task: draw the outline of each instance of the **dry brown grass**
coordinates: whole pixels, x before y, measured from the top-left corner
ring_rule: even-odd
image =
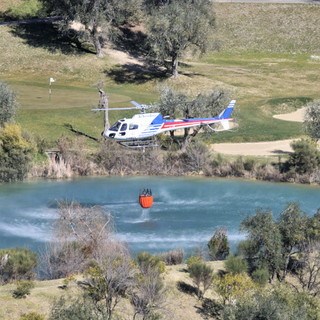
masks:
[[[25,313],[34,312],[48,316],[51,306],[54,300],[59,298],[64,294],[70,293],[77,295],[79,291],[75,283],[72,283],[68,289],[62,289],[58,287],[63,285],[63,279],[44,281],[35,281],[35,288],[31,290],[31,294],[24,299],[17,300],[12,297],[12,292],[16,286],[12,284],[0,287],[0,320],[18,320],[21,314]],[[198,311],[201,304],[195,295],[190,295],[179,290],[177,285],[179,281],[192,285],[192,281],[186,271],[187,266],[183,263],[182,265],[168,266],[164,275],[164,279],[165,283],[168,288],[168,295],[163,314],[163,319],[168,320],[172,319],[179,320],[199,320],[203,319],[201,315]],[[128,319],[131,311],[130,303],[126,300],[122,300],[121,304],[118,306],[117,313],[120,315],[126,314]],[[216,273],[223,268],[223,261],[217,261],[215,262],[208,262],[213,268]],[[218,299],[218,297],[213,295],[212,290],[208,290],[205,297]]]

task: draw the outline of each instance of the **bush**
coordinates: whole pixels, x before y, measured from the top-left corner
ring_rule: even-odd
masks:
[[[17,283],[17,287],[13,292],[13,297],[17,299],[25,298],[26,296],[30,294],[31,289],[35,287],[34,283],[31,281],[18,281]]]
[[[175,265],[180,264],[183,262],[184,252],[182,249],[177,249],[171,251],[162,253],[158,255],[161,260],[162,261],[167,265]]]
[[[289,155],[289,158],[286,164],[288,170],[300,174],[311,173],[319,168],[320,164],[320,153],[317,148],[317,144],[308,139],[302,139],[298,141],[294,141],[291,145],[294,151],[294,152]]]
[[[0,277],[2,282],[9,282],[15,280],[23,280],[21,279],[29,280],[33,278],[35,273],[33,272],[38,265],[38,259],[36,254],[30,250],[23,248],[14,248],[12,249],[0,249],[0,260],[2,260],[2,263],[0,267]]]
[[[226,271],[230,273],[237,274],[242,273],[246,273],[248,270],[248,266],[247,262],[243,258],[239,256],[235,256],[231,254],[228,257],[224,264],[225,266]]]
[[[222,260],[226,258],[229,255],[230,249],[228,242],[228,240],[226,234],[226,229],[224,228],[218,228],[220,229],[216,230],[214,234],[208,243],[209,253],[210,258],[213,260]]]
[[[28,172],[33,158],[35,154],[36,150],[35,144],[31,141],[27,139],[22,135],[21,128],[17,125],[11,125],[5,124],[3,128],[0,129],[0,181],[5,182],[10,182],[19,180],[23,180],[26,176]]]
[[[202,258],[199,256],[193,256],[189,257],[186,261],[188,267],[188,271],[190,268],[193,264],[197,264],[203,262]]]
[[[150,268],[151,269],[156,269],[161,273],[165,272],[165,265],[163,261],[161,261],[160,257],[151,255],[149,252],[141,252],[137,254],[136,260],[140,268],[142,274],[147,274]]]
[[[19,320],[45,320],[45,317],[42,315],[36,312],[29,312],[31,313],[22,314]]]
[[[213,279],[213,269],[209,266],[204,263],[194,263],[190,265],[189,270],[190,276],[196,286],[197,290],[197,294],[199,299],[202,298],[205,293],[212,283]],[[203,292],[202,293],[200,289],[202,283]]]
[[[269,271],[265,268],[261,268],[263,269],[258,269],[252,272],[251,276],[254,282],[262,286],[263,286],[268,282],[269,278]]]

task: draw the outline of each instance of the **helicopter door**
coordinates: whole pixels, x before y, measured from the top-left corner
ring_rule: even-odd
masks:
[[[127,123],[123,123],[120,129],[119,135],[120,134],[122,136],[124,136],[126,133],[127,127]]]

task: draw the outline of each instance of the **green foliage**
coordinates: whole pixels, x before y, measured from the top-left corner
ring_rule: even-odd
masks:
[[[246,273],[248,270],[248,266],[247,261],[240,256],[236,256],[232,254],[231,255],[230,254],[225,262],[224,261],[225,270],[230,273],[237,274],[242,273]]]
[[[304,320],[308,319],[305,312],[305,309],[298,305],[293,306],[289,305],[286,301],[281,300],[275,295],[270,294],[266,296],[260,295],[256,295],[249,299],[242,299],[238,300],[235,304],[230,304],[226,306],[223,312],[222,317],[223,320],[255,320],[259,319],[268,320]]]
[[[189,257],[186,261],[188,268],[189,270],[190,268],[193,264],[198,264],[203,262],[202,258],[199,256],[193,256]]]
[[[159,256],[153,255],[148,252],[139,252],[137,255],[136,260],[142,273],[144,274],[148,272],[148,269],[157,269],[160,273],[164,273],[165,271],[165,265],[164,263]]]
[[[290,144],[294,152],[290,154],[287,163],[288,170],[295,173],[302,174],[311,173],[319,168],[320,164],[320,152],[318,151],[316,143],[312,142],[311,140],[305,139],[300,139],[302,140],[295,141]]]
[[[225,228],[221,228],[217,230],[216,230],[214,234],[208,243],[209,253],[210,258],[213,260],[222,260],[226,258],[229,255],[230,249],[228,242],[228,239],[226,235],[226,230]]]
[[[11,6],[5,13],[5,16],[10,18],[11,19],[15,20],[28,19],[38,16],[39,12],[40,14],[42,9],[42,3],[38,0],[25,0],[20,3],[16,5]]]
[[[38,259],[36,254],[28,249],[24,248],[15,248],[11,249],[0,249],[0,262],[1,260],[0,268],[0,272],[1,282],[8,282],[16,280],[26,279],[28,280],[33,278],[35,269],[38,265]]]
[[[307,106],[304,123],[305,129],[308,135],[312,138],[318,140],[320,139],[320,100],[315,100],[317,101],[312,102]]]
[[[58,15],[64,17],[61,21],[60,25],[65,31],[69,31],[69,22],[76,21],[81,23],[86,27],[78,36],[86,37],[90,39],[96,50],[97,57],[105,56],[102,50],[103,43],[110,38],[115,26],[119,26],[125,22],[129,21],[130,17],[134,15],[137,10],[136,6],[137,2],[136,0],[127,0],[119,1],[113,0],[109,1],[89,0],[91,1],[71,0],[42,0],[45,4],[51,14]]]
[[[17,283],[17,287],[13,292],[13,297],[17,299],[25,298],[26,296],[30,294],[31,290],[31,289],[35,287],[35,285],[32,281],[28,281],[27,280],[23,281],[18,281]]]
[[[20,318],[18,319],[21,320],[45,320],[45,319],[44,315],[42,315],[36,312],[31,312],[23,314],[22,314]]]
[[[92,299],[87,296],[77,297],[71,297],[62,297],[58,300],[54,302],[48,320],[59,320],[63,319],[74,320],[86,320],[90,319],[95,320],[100,320],[107,319],[106,316],[107,313],[103,304],[97,306]]]
[[[272,212],[268,211],[263,212],[262,210],[258,209],[255,215],[249,216],[242,221],[240,228],[248,233],[248,240],[242,248],[243,254],[250,261],[252,269],[267,267],[270,273],[271,279],[284,267],[283,247],[280,230],[278,225],[273,220]]]
[[[18,104],[16,101],[16,93],[4,82],[0,80],[0,126],[4,126],[4,123],[8,123],[13,121],[15,117],[17,108],[18,108]]]
[[[249,276],[245,273],[237,274],[228,273],[223,276],[218,278],[215,282],[215,289],[221,297],[224,305],[228,302],[233,302],[253,294],[256,288],[255,284],[253,282]]]
[[[150,38],[150,43],[157,58],[163,62],[168,58],[171,59],[171,71],[173,76],[178,76],[178,61],[187,49],[197,49],[201,52],[207,51],[211,43],[209,39],[212,35],[215,19],[211,2],[207,0],[200,0],[195,2],[190,0],[180,0],[178,1],[169,1],[164,4],[153,9],[147,21],[147,28]]]
[[[5,124],[3,128],[0,128],[0,181],[5,182],[10,182],[19,180],[23,180],[27,174],[36,151],[36,148],[33,142],[28,140],[24,138],[18,125],[11,125]]]
[[[264,286],[267,282],[269,278],[269,272],[266,268],[262,268],[260,269],[256,269],[256,270],[252,272],[251,277],[255,283],[259,284],[260,286]]]
[[[201,262],[199,263],[192,263],[188,269],[190,276],[192,279],[195,285],[196,285],[198,298],[201,299],[205,293],[212,283],[213,279],[213,269],[205,263]],[[202,293],[201,290],[201,284],[202,286]]]

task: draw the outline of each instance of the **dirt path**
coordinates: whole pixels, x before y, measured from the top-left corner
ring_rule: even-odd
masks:
[[[286,154],[292,152],[291,143],[295,139],[290,139],[286,140],[282,140],[264,142],[246,143],[228,143],[212,144],[212,149],[216,152],[224,154],[235,155],[260,156],[266,156]],[[281,120],[288,121],[303,122],[305,110],[305,108],[302,108],[292,113],[277,115],[273,117]]]

